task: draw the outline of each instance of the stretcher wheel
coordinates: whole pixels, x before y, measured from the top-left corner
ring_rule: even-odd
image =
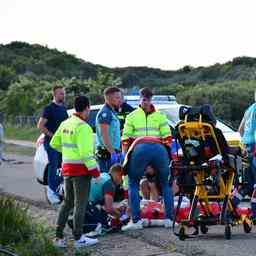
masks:
[[[226,225],[225,228],[225,238],[228,240],[232,239],[231,238],[231,226],[230,225]]]
[[[206,225],[202,224],[200,226],[200,230],[202,234],[207,234],[208,232],[208,227]]]
[[[252,229],[252,228],[246,220],[244,220],[243,223],[244,232],[246,233],[250,233]]]
[[[179,239],[182,241],[184,241],[186,237],[185,231],[185,227],[183,226],[182,225],[179,231]]]

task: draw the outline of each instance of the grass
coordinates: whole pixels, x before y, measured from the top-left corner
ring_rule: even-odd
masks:
[[[35,150],[37,149],[33,148],[27,147],[17,145],[9,144],[5,144],[4,147],[4,155],[5,153],[8,154],[22,155],[29,156],[34,156],[35,154]]]
[[[35,127],[24,126],[24,127],[15,126],[8,123],[6,125],[5,123],[4,129],[5,137],[8,139],[24,140],[31,141],[36,141],[36,140],[40,134],[40,131]]]
[[[54,247],[51,240],[49,238],[51,231],[38,224],[33,223],[30,216],[28,215],[26,207],[12,198],[7,196],[0,196],[0,244],[11,251],[18,254],[20,256],[55,256],[62,255],[58,249]]]

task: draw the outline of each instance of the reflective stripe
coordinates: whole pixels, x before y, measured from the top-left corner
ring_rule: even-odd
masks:
[[[136,131],[134,132],[142,131],[146,131],[144,132],[149,131],[159,131],[159,129],[154,127],[150,127],[146,128],[137,128],[133,129]]]
[[[143,137],[140,135],[136,135],[132,137],[128,137],[131,139],[135,139],[134,140],[138,138],[139,138]],[[154,136],[154,138],[158,139],[162,139],[162,137],[158,136]],[[152,135],[148,136],[142,136],[145,137],[149,137]]]
[[[77,145],[72,143],[64,143],[63,142],[62,147],[69,148],[77,148]]]
[[[89,168],[88,169],[87,167],[88,171],[93,171],[91,170],[97,169],[97,165],[95,165]]]
[[[163,122],[165,123],[162,123],[158,126],[160,127],[168,125],[168,122]]]
[[[76,160],[72,159],[63,159],[63,163],[81,163],[79,164],[83,163],[82,164],[87,161],[94,160],[95,160],[94,156],[90,156],[88,157],[84,157],[86,158]]]
[[[83,158],[84,161],[95,160],[95,157],[93,156],[90,156]]]
[[[72,163],[83,164],[84,162],[85,161],[79,160],[65,159],[63,159],[63,163]]]

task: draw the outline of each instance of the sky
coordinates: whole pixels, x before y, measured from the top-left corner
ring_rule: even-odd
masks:
[[[255,0],[111,0],[0,0],[0,44],[6,44],[12,41],[21,41],[40,44],[66,52],[93,63],[111,67],[146,66],[170,70],[175,70],[187,65],[195,67],[212,65],[216,63],[224,63],[238,56],[247,56],[256,57],[256,17],[255,13],[256,5]]]

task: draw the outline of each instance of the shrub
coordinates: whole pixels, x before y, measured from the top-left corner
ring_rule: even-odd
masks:
[[[40,225],[33,223],[30,217],[27,212],[27,206],[18,202],[10,197],[4,196],[0,196],[0,244],[21,256],[56,256],[61,254],[54,246],[49,238],[50,230],[45,228]]]

